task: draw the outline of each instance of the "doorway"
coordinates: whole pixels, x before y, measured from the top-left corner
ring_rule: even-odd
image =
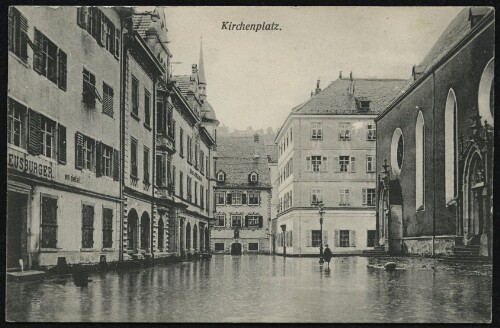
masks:
[[[241,243],[233,243],[231,246],[231,255],[241,255],[242,253],[242,247]]]
[[[6,236],[7,264],[7,268],[20,268],[19,260],[22,259],[24,264],[25,269],[29,268],[27,245],[27,225],[28,203],[28,195],[26,194],[10,191],[8,191],[7,208],[7,232]]]

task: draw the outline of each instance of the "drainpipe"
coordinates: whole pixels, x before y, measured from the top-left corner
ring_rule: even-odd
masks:
[[[151,216],[152,221],[150,225],[151,234],[150,243],[151,256],[154,264],[154,250],[153,246],[154,228],[154,208],[156,199],[155,198],[155,189],[154,185],[155,177],[155,168],[156,134],[156,87],[157,77],[153,77],[153,86],[152,97],[153,109],[150,114],[152,114],[152,134],[153,138],[152,142],[153,142],[151,154],[152,159],[151,160],[152,164],[151,180],[152,198],[151,207]]]
[[[432,244],[431,251],[431,256],[434,257],[434,250],[436,224],[435,220],[436,204],[435,184],[436,178],[436,171],[434,166],[433,173],[433,215],[432,219],[433,225]],[[435,162],[435,145],[436,147],[435,140],[436,140],[435,129],[436,124],[435,123],[435,99],[436,95],[435,84],[435,72],[434,70],[432,74],[433,84],[433,89],[432,104],[433,126],[433,162]]]
[[[126,71],[126,47],[125,36],[128,32],[125,27],[125,20],[122,16],[120,19],[121,27],[121,46],[120,53],[121,51],[120,79],[120,129],[120,173],[119,182],[120,186],[119,190],[120,204],[120,235],[119,258],[120,262],[124,260],[124,246],[123,248],[124,236],[123,232],[124,226],[124,180],[124,171],[125,163],[124,165],[125,153],[125,99],[126,77],[125,73]]]

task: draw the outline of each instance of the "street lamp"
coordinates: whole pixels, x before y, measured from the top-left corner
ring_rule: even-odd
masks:
[[[320,226],[320,261],[319,259],[320,264],[324,263],[323,254],[323,231],[322,227],[323,223],[323,217],[325,212],[323,208],[323,204],[320,200],[317,205],[318,205],[319,218]]]

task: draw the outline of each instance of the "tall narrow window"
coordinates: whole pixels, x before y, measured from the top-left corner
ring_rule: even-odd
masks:
[[[144,146],[143,163],[143,179],[144,183],[149,184],[150,179],[149,163],[149,148],[145,147]]]
[[[150,105],[150,100],[151,96],[149,92],[150,91],[145,90],[144,99],[144,112],[145,110],[144,123],[148,126],[150,126],[150,114],[151,110]]]
[[[371,155],[367,155],[366,158],[366,172],[370,173],[375,172],[375,166],[374,162],[375,160],[375,156]]]
[[[131,176],[135,178],[139,177],[138,176],[137,154],[137,140],[133,139],[131,139],[130,159],[131,167]]]
[[[57,248],[57,227],[58,229],[57,220],[57,198],[52,197],[42,196],[41,203],[42,201],[41,208],[41,227],[40,246],[43,248]]]
[[[21,59],[26,62],[27,58],[27,37],[26,35],[28,26],[26,17],[21,14],[17,9],[13,7],[9,7],[9,26],[8,30],[9,50],[16,54]]]
[[[455,198],[456,184],[455,178],[456,176],[456,139],[457,135],[456,130],[456,124],[457,106],[456,97],[454,91],[451,89],[448,94],[446,103],[444,120],[445,124],[445,142],[444,140],[445,148],[445,195],[447,203]]]
[[[184,157],[184,132],[182,128],[180,128],[179,131],[179,155],[180,157]]]
[[[139,103],[139,82],[133,75],[132,78],[132,84],[131,89],[132,87],[131,95],[132,99],[132,114],[138,117]]]
[[[27,130],[26,126],[27,118],[27,108],[10,98],[8,100],[8,143],[12,144],[19,147],[26,148]]]
[[[95,169],[95,140],[91,138],[84,136],[83,139],[83,168],[90,171],[94,171]]]
[[[103,166],[103,175],[110,177],[112,177],[112,166],[113,152],[113,148],[110,147],[105,145],[102,145]]]
[[[103,248],[112,248],[113,244],[113,240],[112,236],[113,230],[113,210],[110,208],[103,208],[103,225],[102,229],[103,233]]]
[[[94,242],[93,238],[94,222],[94,207],[91,205],[83,204],[82,207],[82,248],[92,248]]]
[[[103,82],[103,103],[102,112],[107,115],[111,117],[113,117],[114,112],[113,107],[113,102],[114,92],[112,88],[107,84]]]
[[[416,210],[424,209],[424,180],[425,174],[424,149],[425,131],[424,118],[422,112],[420,111],[417,117],[415,132],[416,148],[416,153],[415,160],[416,158],[415,169],[416,193]]]
[[[184,174],[181,170],[179,173],[179,195],[182,199],[184,196],[184,181],[183,176],[184,178]]]

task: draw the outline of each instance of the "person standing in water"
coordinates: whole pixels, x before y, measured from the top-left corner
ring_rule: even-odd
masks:
[[[324,251],[323,252],[323,257],[324,259],[327,263],[328,268],[329,268],[329,264],[332,257],[332,252],[328,246],[327,244],[326,247]]]

